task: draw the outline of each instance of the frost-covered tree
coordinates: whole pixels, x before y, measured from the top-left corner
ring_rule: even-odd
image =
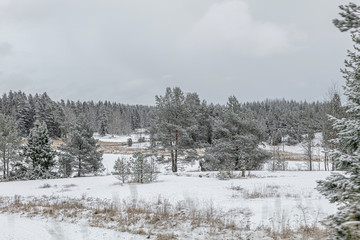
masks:
[[[99,121],[99,125],[98,132],[100,136],[105,136],[108,132],[108,118],[105,110],[103,106],[100,110]]]
[[[333,127],[338,131],[337,138],[334,140],[336,148],[332,155],[335,160],[336,164],[342,168],[346,168],[346,174],[334,173],[324,181],[319,181],[317,189],[331,201],[338,204],[338,212],[328,218],[327,224],[331,234],[330,239],[360,239],[360,7],[350,2],[348,5],[340,6],[342,19],[338,19],[334,20],[334,24],[342,31],[346,31],[350,30],[354,44],[354,51],[348,51],[348,58],[345,62],[345,67],[342,71],[346,80],[344,91],[348,101],[346,107],[347,117],[339,119],[332,117],[334,122]]]
[[[164,96],[156,96],[156,107],[153,120],[151,124],[151,140],[153,147],[159,146],[164,148],[170,152],[173,173],[178,171],[178,155],[193,146],[193,139],[190,137],[189,130],[194,122],[194,116],[191,115],[187,104],[185,104],[185,95],[179,87],[172,88],[167,88]]]
[[[224,114],[224,118],[215,120],[213,134],[213,142],[211,146],[206,149],[205,153],[204,160],[201,164],[202,170],[221,170],[230,172],[234,170],[241,170],[244,177],[245,171],[248,170],[256,169],[263,164],[266,159],[270,157],[269,154],[259,148],[258,146],[264,136],[262,131],[257,124],[246,116],[246,112],[243,112],[241,106],[235,96],[230,97]]]
[[[129,161],[124,157],[119,158],[115,161],[114,170],[115,170],[113,174],[117,176],[116,177],[124,183],[127,181],[131,174],[130,168],[131,166]]]
[[[156,170],[156,166],[154,158],[149,156],[145,156],[140,152],[135,152],[131,160],[131,173],[135,182],[142,183],[152,182],[157,179],[155,178],[157,177]]]
[[[46,125],[45,123],[41,123],[38,121],[36,121],[33,128],[32,128],[28,137],[28,141],[24,149],[24,155],[31,160],[32,169],[29,170],[29,178],[48,178],[53,176],[52,169],[55,165],[55,161],[54,159],[56,154],[55,150],[51,148],[52,141],[49,136]]]
[[[65,139],[65,144],[59,148],[62,152],[60,159],[60,169],[63,175],[68,176],[70,175],[72,171],[77,171],[77,176],[79,177],[85,174],[90,173],[97,173],[103,170],[102,158],[103,152],[98,150],[99,146],[96,139],[93,136],[93,131],[91,127],[87,122],[84,117],[80,117],[71,129],[70,128],[69,139]]]
[[[10,167],[11,167],[10,163],[15,164],[20,160],[19,151],[21,144],[21,139],[19,135],[17,125],[15,121],[9,116],[4,115],[0,113],[0,153],[2,161],[3,173],[3,179],[8,179],[10,176]]]

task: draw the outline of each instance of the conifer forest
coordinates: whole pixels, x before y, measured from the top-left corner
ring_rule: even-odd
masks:
[[[360,5],[356,3],[301,2],[249,0],[171,1],[154,0],[148,1],[54,1],[0,0],[0,175],[0,239],[9,240],[55,239],[59,240],[76,239],[93,240],[188,239],[209,240],[236,239],[253,240],[320,239],[360,240]]]

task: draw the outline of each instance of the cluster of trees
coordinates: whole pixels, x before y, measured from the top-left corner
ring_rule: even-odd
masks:
[[[46,93],[34,95],[11,91],[0,98],[0,113],[10,116],[17,121],[19,134],[23,137],[28,136],[36,120],[45,123],[51,138],[67,138],[72,125],[81,116],[85,116],[91,127],[101,135],[110,134],[128,134],[136,128],[149,128],[151,122],[157,119],[160,113],[153,106],[133,105],[128,105],[113,103],[107,101],[94,103],[93,101],[83,102],[66,101],[62,100],[58,102],[53,101]],[[311,103],[282,100],[269,100],[240,104],[245,114],[264,129],[267,141],[275,145],[280,143],[293,144],[301,142],[303,135],[323,131],[327,141],[335,136],[331,131],[331,123],[327,121],[326,113],[339,117],[342,113],[339,95],[334,95],[328,101]],[[211,144],[213,139],[212,119],[217,117],[222,118],[227,106],[216,104],[209,104],[205,101],[201,101],[197,93],[190,93],[177,96],[176,87],[173,92],[173,100],[178,101],[173,103],[178,105],[178,114],[189,114],[192,119],[191,126],[198,125],[189,132],[189,137],[199,145]],[[167,92],[164,97],[156,96],[156,107],[169,99],[171,94]],[[180,108],[183,104],[187,107],[186,112]],[[166,117],[164,111],[162,115]]]
[[[140,105],[127,105],[109,102],[109,101],[95,103],[92,101],[82,102],[78,101],[76,102],[68,100],[66,101],[62,100],[58,102],[53,101],[46,93],[31,95],[27,95],[21,91],[17,92],[10,91],[8,94],[4,94],[0,99],[0,113],[10,116],[17,121],[19,133],[24,137],[28,136],[36,120],[46,124],[50,137],[55,138],[68,137],[69,132],[71,127],[76,120],[84,115],[91,127],[102,135],[107,134],[127,134],[137,128],[144,128],[149,126],[150,118],[150,112],[152,107]]]
[[[157,177],[157,170],[155,158],[152,156],[147,156],[139,152],[135,152],[132,157],[128,160],[124,157],[118,158],[115,163],[114,170],[113,174],[116,175],[119,180],[123,183],[128,181],[140,183],[146,183],[155,181]]]
[[[291,145],[302,142],[307,142],[309,147],[308,152],[311,152],[315,132],[324,132],[324,147],[333,148],[331,141],[337,134],[326,115],[344,116],[345,114],[341,105],[339,94],[333,90],[328,101],[311,103],[280,100],[268,100],[261,102],[257,102],[241,104],[234,96],[229,97],[228,102],[225,106],[221,105],[208,104],[205,100],[201,101],[197,93],[190,93],[184,94],[180,88],[176,87],[172,89],[168,88],[163,96],[156,96],[156,103],[150,126],[151,142],[152,148],[169,150],[173,173],[177,171],[177,163],[179,155],[194,157],[195,149],[205,148],[205,155],[201,164],[202,170],[242,170],[243,174],[247,170],[257,169],[271,156],[258,148],[260,143],[266,141],[274,145],[282,143]],[[312,153],[307,155],[311,159]]]
[[[45,122],[35,121],[25,143],[21,138],[16,121],[9,116],[0,113],[0,152],[2,157],[3,179],[11,180],[18,179],[35,179],[61,177],[67,177],[76,171],[78,177],[88,173],[96,173],[103,170],[102,161],[102,151],[97,151],[98,147],[97,142],[93,137],[93,132],[90,126],[87,122],[84,117],[78,119],[70,129],[69,133],[70,137],[60,148],[60,152],[55,151],[51,146],[52,142]]]

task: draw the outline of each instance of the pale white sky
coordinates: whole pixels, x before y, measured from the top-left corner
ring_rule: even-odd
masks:
[[[11,90],[20,90],[30,93],[41,93],[45,91],[54,99],[107,100],[133,104],[154,104],[154,96],[164,93],[166,87],[180,86],[185,92],[198,92],[201,97],[215,103],[225,103],[229,95],[235,95],[241,101],[262,100],[266,98],[283,98],[299,100],[322,100],[332,82],[344,83],[339,70],[343,66],[346,50],[352,46],[348,33],[341,33],[332,25],[332,19],[338,17],[338,5],[347,1],[311,0],[296,1],[280,0],[104,0],[30,0],[0,0],[0,84],[1,94]]]

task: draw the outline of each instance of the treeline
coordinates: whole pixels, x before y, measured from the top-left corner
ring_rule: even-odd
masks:
[[[50,137],[55,138],[67,138],[69,133],[70,128],[75,121],[80,117],[84,117],[88,122],[94,131],[96,131],[103,135],[108,133],[111,134],[127,134],[138,128],[145,128],[149,126],[150,118],[151,106],[137,105],[129,105],[114,103],[107,101],[101,102],[85,101],[83,102],[79,101],[75,102],[71,100],[62,100],[57,102],[52,100],[46,93],[33,95],[29,94],[27,95],[21,91],[17,92],[11,92],[3,94],[0,98],[0,113],[11,117],[17,121],[20,134],[24,137],[28,136],[36,120],[46,123]]]
[[[197,93],[183,93],[180,88],[167,88],[164,96],[156,96],[156,103],[150,129],[152,144],[153,148],[165,149],[169,151],[172,164],[172,171],[177,172],[178,155],[184,155],[193,158],[196,153],[195,149],[205,148],[205,154],[200,164],[203,170],[223,170],[230,174],[234,170],[242,170],[244,176],[245,170],[258,169],[270,156],[265,152],[258,148],[260,143],[266,141],[274,145],[285,143],[290,145],[299,143],[305,139],[313,139],[315,132],[323,132],[324,137],[324,147],[331,148],[331,141],[336,135],[331,126],[328,115],[337,116],[343,115],[339,94],[334,91],[329,101],[311,103],[282,100],[266,100],[261,102],[241,103],[234,96],[230,96],[226,105],[207,104],[206,100],[201,100]]]
[[[11,91],[0,96],[0,113],[11,117],[17,122],[21,136],[27,137],[36,120],[46,123],[50,138],[67,138],[72,125],[81,115],[86,119],[94,131],[102,135],[109,134],[128,134],[137,128],[149,128],[151,120],[155,118],[152,113],[155,107],[140,105],[128,105],[106,101],[102,102],[62,100],[57,102],[52,100],[46,93],[34,95]],[[320,132],[329,127],[326,114],[337,115],[342,115],[339,95],[334,94],[333,98],[323,102],[312,102],[288,100],[282,99],[269,100],[241,103],[242,115],[257,122],[266,133],[266,141],[274,145],[284,142],[289,145],[301,142],[303,135],[312,132]],[[193,130],[190,137],[201,145],[211,144],[213,139],[213,126],[211,120],[215,118],[223,119],[226,105],[212,104],[200,99],[197,93],[188,93],[184,98],[191,114],[196,119],[191,123]]]
[[[293,145],[302,141],[302,136],[306,134],[317,132],[322,132],[325,122],[327,122],[327,114],[331,114],[332,105],[335,104],[341,105],[340,98],[337,98],[338,94],[335,93],[335,98],[339,101],[335,102],[331,99],[329,101],[319,102],[320,101],[310,103],[303,101],[298,102],[293,100],[287,100],[283,99],[269,100],[246,103],[241,106],[247,110],[255,116],[253,116],[264,128],[268,137],[268,142],[274,145],[276,145],[283,142],[289,145]]]
[[[246,170],[258,169],[271,156],[258,147],[264,141],[274,144],[284,142],[291,144],[300,142],[304,136],[309,139],[313,138],[315,132],[323,132],[325,149],[334,149],[332,141],[337,134],[326,114],[340,118],[344,115],[339,96],[336,92],[329,101],[312,103],[281,100],[271,100],[249,103],[240,103],[235,96],[230,96],[226,105],[212,104],[200,99],[198,93],[185,93],[179,88],[167,88],[164,95],[155,96],[155,106],[127,105],[107,102],[75,102],[71,100],[55,102],[46,93],[31,95],[11,91],[0,98],[0,148],[3,178],[8,179],[32,179],[62,176],[67,177],[75,174],[79,176],[101,172],[102,167],[101,158],[98,154],[96,141],[93,137],[94,130],[101,134],[126,134],[137,128],[149,128],[152,150],[161,149],[169,152],[173,173],[178,171],[177,164],[179,156],[185,156],[190,159],[198,158],[196,149],[202,148],[206,151],[200,162],[201,168],[206,171],[219,170],[226,171],[221,177],[230,177],[232,170],[241,170],[244,176]],[[65,144],[59,148],[59,154],[51,151],[51,138],[62,138]],[[20,137],[27,137],[27,142],[24,148]]]

